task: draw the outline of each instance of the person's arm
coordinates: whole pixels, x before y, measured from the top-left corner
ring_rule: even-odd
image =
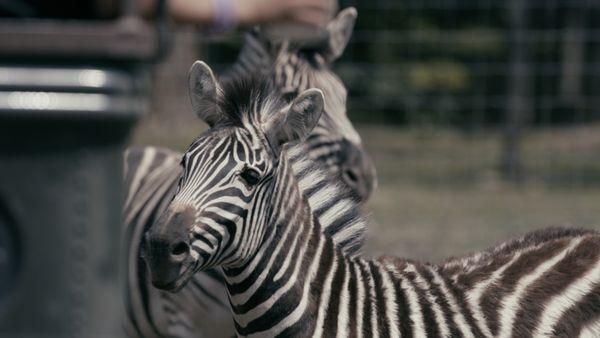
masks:
[[[230,20],[242,26],[247,26],[265,23],[282,22],[289,22],[316,27],[324,27],[329,21],[337,8],[337,0],[168,0],[169,12],[173,19],[179,22],[206,25],[211,25],[227,16],[226,20]],[[142,13],[150,14],[155,0],[138,0]]]

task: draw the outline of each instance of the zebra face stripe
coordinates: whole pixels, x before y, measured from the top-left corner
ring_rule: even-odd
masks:
[[[355,144],[345,139],[341,139],[330,135],[324,135],[313,132],[306,141],[309,150],[308,157],[323,165],[331,175],[348,188],[348,191],[352,192],[357,201],[362,202],[367,201],[377,185],[376,172],[374,165],[369,156],[362,147]]]
[[[349,143],[353,147],[339,147],[343,149],[331,153],[331,157],[338,156],[334,162],[324,161],[320,163],[331,173],[340,178],[340,182],[352,191],[360,202],[365,202],[370,196],[377,184],[375,168],[372,161],[363,148],[360,137],[347,115],[346,109],[347,91],[342,81],[331,69],[331,64],[342,55],[351,36],[357,14],[354,9],[350,8],[341,12],[327,27],[327,36],[321,41],[309,46],[275,38],[260,30],[254,30],[246,35],[244,46],[237,63],[228,75],[233,76],[255,72],[269,76],[277,88],[289,100],[308,88],[320,88],[325,96],[325,110],[318,125],[313,131],[313,135],[330,138],[332,142]]]
[[[147,242],[153,257],[158,253],[160,257],[150,258],[151,271],[156,271],[152,276],[154,284],[159,288],[175,290],[184,285],[187,280],[195,271],[219,265],[243,264],[258,248],[266,231],[264,227],[267,210],[259,206],[269,205],[266,200],[270,198],[273,185],[272,172],[274,167],[272,155],[256,131],[236,127],[210,132],[197,139],[190,147],[182,159],[183,173],[178,192],[167,211],[150,230]],[[250,171],[258,175],[257,182],[248,182],[243,174]],[[187,251],[185,259],[179,261],[177,256],[184,254],[180,251]]]
[[[267,161],[268,154],[260,149],[260,140],[255,139],[243,129],[238,129],[204,149],[202,144],[189,151],[188,161],[183,168],[189,178],[183,180],[180,192],[172,203],[191,205],[196,211],[196,221],[192,228],[192,250],[196,251],[200,257],[209,257],[197,263],[197,268],[204,268],[229,261],[243,261],[248,258],[233,248],[243,245],[249,237],[256,236],[256,232],[262,232],[259,227],[250,228],[248,219],[256,216],[251,212],[247,212],[256,201],[256,196],[263,196],[260,191],[269,188],[269,170],[273,165]],[[247,182],[243,175],[247,172],[253,172],[258,174],[258,182]],[[201,219],[211,219],[212,222],[201,222]],[[206,242],[212,243],[210,247],[206,246]],[[205,250],[199,248],[209,248],[213,251]]]

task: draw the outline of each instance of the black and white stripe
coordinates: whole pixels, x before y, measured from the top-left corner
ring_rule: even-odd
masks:
[[[311,118],[320,107],[319,92],[312,90],[303,93],[289,106],[283,107],[263,90],[249,96],[247,104],[234,103],[237,109],[217,109],[199,115],[206,120],[210,114],[223,114],[221,122],[199,137],[185,154],[184,179],[171,207],[149,231],[147,257],[153,281],[160,288],[176,290],[184,285],[193,271],[218,266],[223,268],[238,336],[257,337],[293,336],[384,337],[598,337],[600,333],[600,231],[573,229],[545,229],[499,245],[488,250],[437,265],[387,257],[373,260],[346,254],[335,236],[325,231],[302,193],[293,161],[301,161],[304,169],[313,173],[311,180],[326,180],[326,175],[304,156],[301,147],[286,144],[302,137],[314,122]],[[240,97],[229,92],[241,91],[237,86],[224,86],[221,102]],[[328,192],[320,197],[336,204],[338,193],[335,186],[327,186]],[[365,225],[359,218],[349,222],[351,229],[356,224]],[[300,110],[311,111],[301,118],[296,112]],[[339,209],[351,209],[357,205],[345,204]],[[205,80],[210,71],[205,68]]]

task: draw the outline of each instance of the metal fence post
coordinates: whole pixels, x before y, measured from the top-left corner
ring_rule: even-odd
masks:
[[[531,73],[527,63],[530,59],[528,43],[525,38],[527,26],[527,0],[511,0],[509,7],[509,12],[511,27],[510,33],[511,49],[510,64],[509,68],[510,76],[508,80],[508,101],[505,119],[505,126],[500,163],[500,167],[503,178],[508,181],[517,182],[523,177],[520,146],[523,129],[528,115],[532,108],[529,101],[531,97]]]

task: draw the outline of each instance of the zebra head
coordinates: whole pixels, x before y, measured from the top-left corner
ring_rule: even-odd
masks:
[[[343,10],[329,24],[324,39],[319,42],[308,45],[297,44],[289,41],[273,41],[259,30],[255,30],[247,34],[245,43],[233,73],[243,73],[257,70],[270,77],[282,93],[290,100],[300,93],[310,88],[317,88],[322,90],[326,99],[324,112],[319,123],[308,138],[309,156],[319,161],[356,195],[361,202],[367,201],[377,184],[375,168],[371,159],[365,151],[360,137],[348,118],[346,109],[347,91],[342,81],[331,69],[331,64],[342,55],[350,39],[357,16],[356,9],[351,7]]]
[[[324,104],[323,93],[318,89],[310,89],[301,93],[289,103],[282,99],[278,92],[268,88],[270,81],[233,81],[222,88],[215,78],[211,70],[205,63],[197,61],[192,67],[189,74],[190,95],[194,112],[211,127],[193,142],[182,158],[183,173],[177,193],[169,207],[147,233],[145,255],[153,284],[158,288],[175,291],[182,287],[197,270],[218,266],[237,266],[244,263],[256,252],[266,233],[270,212],[267,208],[273,195],[280,153],[286,144],[304,139],[318,123]]]

